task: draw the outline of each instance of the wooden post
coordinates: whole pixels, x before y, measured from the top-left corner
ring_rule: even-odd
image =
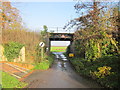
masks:
[[[41,60],[43,60],[44,56],[44,49],[45,48],[41,47]]]

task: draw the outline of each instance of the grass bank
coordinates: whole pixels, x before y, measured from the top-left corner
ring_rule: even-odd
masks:
[[[35,63],[34,66],[33,70],[46,70],[50,68],[54,60],[54,55],[52,54],[48,55],[45,55],[43,60],[39,63]]]
[[[26,86],[27,85],[29,84],[22,82],[19,81],[19,80],[5,72],[2,72],[2,83],[1,81],[2,88],[22,88]]]

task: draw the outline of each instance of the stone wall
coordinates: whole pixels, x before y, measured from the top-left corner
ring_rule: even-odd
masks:
[[[25,47],[22,47],[21,51],[20,49],[19,57],[14,59],[14,62],[25,62]],[[8,61],[6,57],[4,55],[4,48],[1,44],[0,47],[0,61]]]
[[[7,59],[4,55],[4,48],[1,44],[0,47],[0,61],[7,61]]]

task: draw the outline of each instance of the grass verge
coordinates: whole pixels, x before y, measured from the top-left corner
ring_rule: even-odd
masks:
[[[2,72],[2,83],[1,81],[2,88],[22,88],[26,86],[27,84],[28,83],[20,82],[19,80],[5,72]]]
[[[54,60],[54,55],[53,54],[47,55],[46,55],[44,59],[42,59],[44,60],[39,63],[36,63],[34,66],[33,70],[46,70],[51,67],[52,64]]]

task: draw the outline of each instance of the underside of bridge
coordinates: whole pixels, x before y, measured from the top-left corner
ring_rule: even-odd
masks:
[[[74,39],[70,38],[49,38],[50,41],[72,41]]]

